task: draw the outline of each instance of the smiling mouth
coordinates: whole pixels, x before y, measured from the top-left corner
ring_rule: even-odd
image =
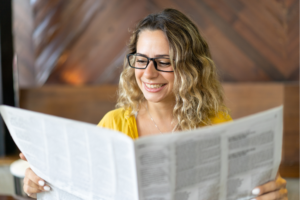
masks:
[[[167,84],[151,84],[143,83],[147,86],[146,87],[153,89],[156,89],[161,87]]]

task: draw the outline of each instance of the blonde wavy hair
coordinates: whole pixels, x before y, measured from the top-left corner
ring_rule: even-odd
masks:
[[[196,128],[203,125],[212,125],[211,118],[222,115],[225,117],[228,115],[228,110],[224,104],[224,98],[223,91],[216,72],[216,68],[211,56],[207,43],[200,34],[194,23],[182,13],[174,9],[164,9],[161,13],[155,14],[151,14],[138,23],[132,34],[128,47],[129,53],[136,53],[136,48],[139,35],[143,30],[160,30],[164,32],[169,42],[169,53],[173,68],[175,77],[173,90],[176,100],[173,112],[174,118],[178,120],[176,130],[187,130]],[[130,109],[132,115],[139,110],[141,103],[146,100],[136,81],[134,69],[130,67],[125,57],[124,64],[124,68],[120,78],[118,94],[118,101],[116,107],[126,109]]]

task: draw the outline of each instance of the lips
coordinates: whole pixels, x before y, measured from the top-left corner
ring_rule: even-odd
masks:
[[[149,84],[145,83],[148,88],[156,89],[159,88],[165,84]]]
[[[146,91],[151,92],[158,92],[164,88],[166,84],[153,84],[145,83],[143,82],[144,87]]]

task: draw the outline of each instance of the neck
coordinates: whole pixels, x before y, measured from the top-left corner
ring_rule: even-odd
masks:
[[[148,111],[153,119],[157,121],[164,122],[167,124],[171,124],[171,123],[174,119],[173,115],[173,111],[175,104],[175,100],[174,102],[162,103],[163,102],[155,103],[146,101],[145,103],[148,107]]]

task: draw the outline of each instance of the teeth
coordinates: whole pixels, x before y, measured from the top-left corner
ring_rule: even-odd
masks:
[[[151,84],[147,84],[145,85],[149,88],[159,88],[163,86],[163,84],[154,84],[156,85]]]

